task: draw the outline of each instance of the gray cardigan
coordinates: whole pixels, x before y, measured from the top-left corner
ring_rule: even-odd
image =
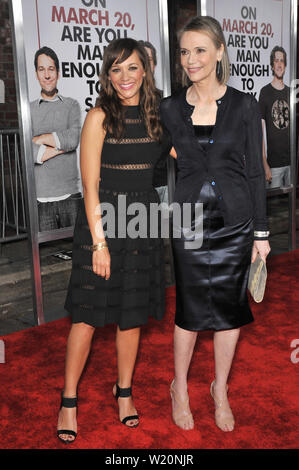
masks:
[[[50,197],[58,197],[67,194],[72,194],[79,191],[79,177],[77,161],[77,154],[76,150],[79,143],[81,127],[81,112],[78,102],[74,99],[58,95],[59,99],[55,101],[43,101],[40,98],[30,103],[33,136],[37,136],[43,134],[56,132],[58,138],[60,143],[60,149],[66,152],[39,164],[37,157],[40,147],[41,146],[33,143],[33,157],[35,165],[35,174],[37,198]]]

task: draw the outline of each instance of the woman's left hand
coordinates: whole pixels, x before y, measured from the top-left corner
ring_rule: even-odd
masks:
[[[253,245],[252,252],[251,262],[253,263],[255,260],[258,253],[264,262],[266,262],[266,258],[271,250],[268,240],[255,240]]]
[[[169,153],[174,159],[177,159],[177,155],[176,151],[174,147],[172,147]]]

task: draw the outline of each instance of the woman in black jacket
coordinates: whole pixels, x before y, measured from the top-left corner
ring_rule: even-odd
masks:
[[[202,204],[202,218],[193,211],[192,229],[196,234],[193,242],[184,228],[179,228],[180,237],[173,239],[177,295],[174,341],[175,377],[171,385],[173,422],[185,430],[195,427],[190,409],[187,387],[187,375],[198,331],[214,329],[215,378],[211,385],[210,391],[215,403],[215,420],[218,427],[224,431],[233,431],[234,419],[227,397],[227,381],[240,331],[240,327],[253,321],[247,295],[247,287],[250,265],[258,254],[265,260],[270,250],[267,229],[265,179],[262,157],[262,128],[258,104],[255,98],[226,85],[229,75],[229,62],[224,36],[219,22],[212,17],[196,17],[189,22],[181,34],[180,43],[181,63],[187,86],[179,93],[163,100],[161,106],[162,121],[172,138],[173,156],[177,158],[178,174],[174,199],[183,208],[185,203]]]

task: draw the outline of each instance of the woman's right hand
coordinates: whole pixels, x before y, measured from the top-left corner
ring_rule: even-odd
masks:
[[[104,249],[94,251],[92,257],[92,261],[93,271],[94,273],[103,277],[107,280],[110,278],[111,271],[110,270],[111,264],[111,260],[109,251],[107,247],[103,248]]]

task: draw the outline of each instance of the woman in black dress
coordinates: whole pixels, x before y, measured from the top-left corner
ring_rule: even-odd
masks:
[[[113,42],[106,48],[101,74],[101,88],[96,107],[88,112],[81,135],[80,161],[84,196],[77,218],[74,232],[72,270],[65,307],[72,315],[72,325],[67,345],[65,381],[58,423],[58,437],[64,442],[74,442],[77,430],[76,416],[77,396],[77,386],[88,355],[95,327],[113,323],[117,325],[116,340],[118,371],[114,381],[113,394],[118,401],[120,421],[130,427],[135,427],[139,424],[138,416],[131,397],[131,385],[140,336],[140,326],[146,323],[150,315],[157,319],[162,319],[164,314],[164,273],[162,239],[149,237],[149,207],[151,203],[159,203],[158,193],[152,187],[153,166],[162,153],[162,131],[158,113],[159,96],[156,90],[146,51],[134,39],[121,39]],[[136,224],[133,219],[139,206],[146,209],[147,218]],[[134,211],[129,211],[130,204],[134,205]]]
[[[229,75],[229,62],[224,36],[219,22],[211,17],[196,17],[184,28],[180,38],[180,54],[183,73],[189,85],[180,92],[163,100],[161,106],[162,122],[170,133],[175,151],[172,155],[177,158],[178,174],[174,199],[182,208],[184,203],[201,203],[203,209],[202,218],[193,218],[192,227],[203,227],[201,236],[190,244],[190,238],[181,227],[181,238],[173,238],[177,299],[174,340],[175,376],[171,389],[173,419],[178,426],[187,430],[194,427],[187,389],[187,375],[198,331],[214,329],[215,380],[211,383],[210,391],[215,403],[215,420],[218,427],[224,431],[233,431],[234,419],[227,397],[227,382],[241,326],[250,323],[253,319],[247,296],[247,286],[250,264],[258,253],[265,260],[270,250],[267,236],[265,179],[262,158],[262,137],[261,118],[256,100],[251,96],[226,85]]]

